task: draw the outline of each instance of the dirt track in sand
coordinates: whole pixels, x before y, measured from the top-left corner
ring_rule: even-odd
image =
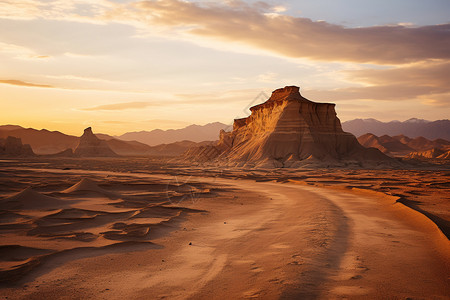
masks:
[[[93,297],[101,299],[122,298],[214,298],[291,298],[306,297],[327,299],[346,297],[358,299],[395,297],[400,299],[410,297],[445,299],[449,293],[448,280],[449,271],[448,258],[440,256],[449,244],[430,222],[422,219],[418,223],[415,215],[405,211],[394,200],[363,192],[352,192],[290,184],[209,178],[179,177],[180,181],[203,182],[227,191],[222,197],[211,198],[199,197],[176,203],[188,209],[209,212],[190,216],[169,234],[151,240],[157,247],[135,249],[130,253],[125,249],[111,249],[91,255],[84,253],[71,253],[45,263],[24,282],[28,287],[4,288],[4,292],[9,298],[78,297]],[[121,182],[124,186],[134,175],[142,180],[153,177],[141,174],[126,174],[133,176]]]

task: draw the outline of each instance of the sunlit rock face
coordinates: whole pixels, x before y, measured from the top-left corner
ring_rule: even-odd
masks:
[[[287,87],[275,90],[267,101],[263,103],[250,108],[251,113],[249,117],[235,120],[232,131],[228,133],[221,131],[219,141],[217,145],[199,150],[191,150],[191,154],[196,151],[195,158],[201,161],[215,159],[221,162],[243,166],[272,167],[297,167],[307,162],[326,163],[336,163],[344,161],[387,161],[391,160],[376,149],[366,149],[359,144],[355,136],[342,130],[340,121],[337,117],[335,110],[335,104],[313,102],[301,96],[298,86],[288,86]]]
[[[98,139],[93,133],[91,127],[89,127],[84,130],[84,132],[80,139],[79,143],[74,152],[74,156],[85,157],[110,157],[119,156],[107,145],[106,141]]]

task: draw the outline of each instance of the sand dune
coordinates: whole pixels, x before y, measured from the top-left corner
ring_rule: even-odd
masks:
[[[23,261],[28,259],[29,257],[42,255],[45,254],[52,252],[51,250],[20,246],[21,245],[7,245],[3,246],[0,246],[0,261]]]
[[[0,209],[5,210],[37,210],[48,209],[46,210],[57,209],[68,205],[66,202],[59,199],[41,194],[35,191],[30,187],[29,187],[14,195],[1,200],[0,201]]]
[[[205,192],[202,185],[198,188],[191,185],[187,188],[182,185],[163,183],[157,180],[135,180],[131,183],[121,180],[121,184],[111,186],[114,178],[104,181],[106,187],[115,187],[111,190],[99,187],[104,177],[94,179],[96,175],[84,176],[68,188],[60,188],[65,185],[67,176],[57,175],[48,180],[49,173],[44,172],[39,175],[33,173],[36,187],[45,180],[52,183],[45,189],[47,194],[56,195],[58,198],[40,193],[29,187],[13,195],[0,200],[0,232],[3,236],[0,248],[0,282],[15,282],[48,267],[48,261],[63,254],[66,262],[78,257],[69,253],[78,253],[78,249],[84,249],[83,256],[90,256],[90,252],[95,253],[99,249],[118,244],[131,246],[130,251],[134,249],[137,243],[147,243],[153,247],[158,247],[149,241],[164,236],[177,229],[189,214],[203,211],[177,206],[172,206],[166,193],[176,193],[181,196],[194,190]],[[17,239],[24,234],[27,239]],[[44,244],[46,249],[40,249]],[[60,185],[54,184],[59,180]],[[78,174],[73,176],[79,178]]]
[[[351,299],[420,298],[445,299],[450,290],[447,279],[449,272],[449,242],[441,230],[423,214],[412,211],[401,203],[409,199],[421,199],[420,207],[445,220],[446,212],[438,214],[438,207],[444,207],[448,184],[445,171],[341,170],[268,170],[208,169],[190,167],[164,170],[146,165],[144,160],[126,162],[136,173],[124,173],[113,171],[123,162],[89,161],[89,170],[82,170],[85,161],[70,160],[64,167],[52,168],[62,162],[50,161],[45,169],[14,166],[16,178],[8,183],[9,190],[21,190],[24,184],[33,185],[35,193],[62,201],[69,206],[52,210],[0,210],[0,282],[0,293],[12,299],[76,298],[139,299],[169,298],[174,299],[254,298],[269,299]],[[159,174],[145,174],[145,170],[160,170]],[[3,174],[10,174],[7,167],[0,170]],[[440,194],[443,202],[436,202]],[[426,201],[435,201],[426,207]]]
[[[100,187],[92,180],[88,178],[84,178],[77,183],[69,188],[62,191],[62,193],[66,193],[85,192],[93,192],[101,194],[109,197],[114,199],[119,198],[120,198],[120,195],[116,193],[108,191]]]

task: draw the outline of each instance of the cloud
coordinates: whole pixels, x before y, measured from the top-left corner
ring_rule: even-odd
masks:
[[[7,0],[0,10],[0,18],[19,19],[31,19],[44,18],[48,20],[61,20],[100,24],[115,23],[127,24],[136,28],[141,35],[144,30],[151,35],[158,34],[168,38],[179,37],[205,45],[204,40],[208,40],[211,47],[217,47],[217,41],[233,44],[234,48],[239,44],[291,58],[304,58],[323,61],[342,61],[362,63],[401,64],[430,59],[450,59],[450,24],[415,27],[408,23],[393,25],[352,28],[336,25],[323,21],[313,21],[307,18],[297,17],[287,15],[283,6],[272,6],[259,0],[252,5],[242,1],[234,0],[215,2],[209,1],[160,0],[134,1],[122,3],[103,0],[90,1],[86,0],[78,1],[73,0],[44,2],[32,0],[18,2]]]
[[[281,6],[276,6],[271,9],[276,13],[279,13],[287,11],[287,8],[284,6],[283,6],[279,5]]]
[[[0,17],[7,19],[28,20],[32,19],[40,13],[40,9],[38,1],[29,0],[21,1],[20,2],[12,0],[7,0],[3,1],[0,7]]]
[[[419,98],[422,102],[423,103],[428,105],[437,107],[442,108],[446,108],[450,107],[450,93],[442,93],[444,94],[425,95],[421,95]]]
[[[437,60],[431,60],[398,67],[384,69],[366,69],[347,71],[341,71],[347,76],[349,81],[364,84],[364,86],[350,87],[324,91],[307,91],[308,95],[321,100],[330,99],[329,101],[344,100],[380,100],[397,101],[417,99],[426,99],[425,103],[432,105],[442,105],[443,102],[450,102],[450,84],[449,80],[450,76],[450,61]]]
[[[265,73],[258,75],[257,78],[259,81],[266,82],[272,82],[277,78],[279,74],[278,74],[274,72],[265,72]]]
[[[103,105],[87,108],[82,109],[82,110],[87,111],[110,110],[108,111],[115,110],[138,109],[145,108],[151,106],[155,106],[156,104],[149,102],[127,102],[123,103],[119,103]]]
[[[23,0],[19,1],[15,0],[3,0],[0,9],[0,18],[16,20],[31,20],[41,18],[55,20],[73,21],[78,22],[98,24],[103,24],[105,23],[95,17],[105,13],[105,11],[114,7],[114,3],[103,0],[54,0],[50,1],[30,0]]]
[[[49,78],[58,79],[73,80],[78,81],[95,82],[99,82],[110,83],[117,82],[97,77],[78,76],[76,75],[46,75],[45,77]]]
[[[13,85],[20,86],[31,87],[48,88],[54,88],[53,86],[49,85],[36,84],[22,81],[20,80],[0,80],[0,83]]]
[[[416,86],[416,85],[433,87],[446,89],[450,89],[450,61],[438,60],[429,60],[394,68],[380,69],[367,69],[343,71],[352,81],[356,81],[373,85],[386,85],[392,83]]]
[[[178,99],[172,103],[174,104],[206,104],[204,105],[211,104],[215,105],[221,103],[244,103],[248,101],[261,93],[261,90],[257,89],[238,89],[234,90],[229,90],[221,91],[220,93],[216,92],[203,92],[187,94],[177,94],[173,95]]]
[[[391,85],[370,86],[362,87],[356,87],[342,88],[331,90],[313,90],[307,91],[307,95],[314,100],[327,101],[332,102],[342,100],[379,100],[394,101],[411,100],[423,95],[430,95],[437,92],[439,92],[430,87],[422,86],[409,86],[393,84]]]
[[[125,121],[109,120],[105,120],[100,122],[102,123],[116,125],[126,125],[133,124],[136,122],[129,121]]]
[[[420,27],[407,27],[399,25],[389,26],[379,26],[356,28],[349,28],[324,22],[315,22],[309,19],[284,15],[268,16],[264,13],[271,12],[259,6],[252,6],[240,1],[233,1],[233,5],[191,2],[176,0],[169,0],[161,1],[155,0],[138,2],[110,11],[105,17],[113,21],[119,19],[143,23],[147,24],[150,31],[156,26],[168,27],[180,34],[186,34],[235,43],[240,43],[289,57],[298,58],[306,58],[325,61],[347,61],[363,63],[396,64],[406,63],[433,58],[450,58],[450,24],[435,25]]]
[[[41,55],[28,48],[21,46],[13,44],[6,43],[0,42],[0,54],[7,54],[7,55],[17,59],[47,59],[51,57],[47,55]]]

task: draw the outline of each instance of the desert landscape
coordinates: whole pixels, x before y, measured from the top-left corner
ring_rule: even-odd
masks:
[[[97,299],[271,299],[450,300],[450,42],[449,1],[435,0],[360,1],[248,0],[90,0],[6,0],[0,6],[0,300]]]
[[[251,108],[252,113],[247,119],[236,119],[232,131],[220,131],[218,141],[191,145],[182,155],[160,156],[122,156],[113,151],[108,142],[95,135],[90,127],[85,129],[76,146],[54,154],[34,154],[31,146],[14,137],[13,146],[4,146],[4,159],[0,160],[1,261],[0,282],[4,299],[83,298],[110,299],[245,299],[249,298],[318,299],[350,298],[355,299],[447,299],[449,292],[450,236],[450,170],[447,158],[406,155],[398,158],[392,154],[396,145],[366,134],[359,139],[380,147],[363,147],[353,134],[343,132],[333,104],[315,103],[301,96],[298,87],[288,86],[274,91],[267,101]],[[448,141],[425,142],[425,147],[440,145],[447,148]]]

